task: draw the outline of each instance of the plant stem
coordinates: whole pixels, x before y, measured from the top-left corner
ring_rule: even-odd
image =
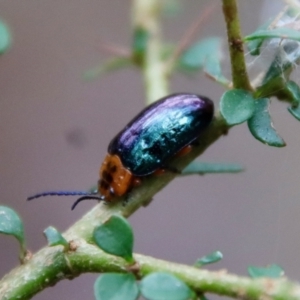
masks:
[[[43,249],[31,260],[26,264],[13,271],[4,278],[0,290],[0,297],[2,300],[15,299],[20,299],[24,300],[29,299],[38,292],[51,284],[52,285],[63,279],[72,279],[76,277],[81,273],[92,272],[98,273],[103,272],[114,272],[121,273],[126,272],[129,266],[123,259],[115,257],[105,253],[95,246],[87,243],[81,239],[77,239],[73,244],[76,248],[74,252],[64,253],[63,247],[59,246]],[[178,277],[191,287],[196,293],[208,292],[224,296],[233,297],[239,299],[258,300],[262,299],[287,300],[300,300],[300,286],[283,278],[275,280],[266,278],[260,279],[253,279],[229,274],[224,270],[217,272],[209,271],[189,266],[161,260],[135,253],[134,257],[139,266],[139,276],[143,277],[155,271],[161,271],[170,273]]]
[[[123,206],[124,199],[118,199],[117,203],[110,205],[105,205],[103,202],[96,206],[78,221],[67,231],[63,235],[71,244],[70,248],[77,249],[69,254],[63,254],[63,247],[46,247],[37,252],[27,263],[18,267],[5,276],[0,282],[0,300],[17,299],[16,295],[20,296],[20,299],[28,299],[46,287],[52,286],[59,281],[68,278],[72,278],[84,272],[101,272],[105,271],[112,272],[120,271],[120,266],[116,268],[115,262],[121,260],[117,258],[109,256],[109,262],[104,261],[98,265],[97,270],[88,261],[92,262],[96,257],[95,253],[91,252],[85,252],[87,263],[81,266],[80,262],[75,260],[80,259],[80,247],[87,247],[89,243],[93,243],[93,230],[112,215],[117,213],[127,217],[133,213],[139,208],[149,202],[156,193],[176,177],[176,174],[166,172],[166,174],[159,176],[152,176],[144,179],[141,185],[133,191],[127,204]],[[188,155],[175,159],[173,163],[175,167],[182,169],[203,152],[227,130],[227,126],[224,122],[223,118],[217,117],[208,129],[204,132],[198,142],[199,145],[195,147]],[[125,266],[121,268],[125,272]],[[97,258],[101,260],[101,255]]]
[[[240,29],[240,25],[237,6],[236,0],[223,0],[223,12],[225,19],[227,30],[228,41],[231,63],[233,87],[247,90],[251,91],[252,89],[248,76],[244,57],[243,42]]]
[[[149,104],[166,95],[169,93],[169,85],[168,80],[162,59],[162,54],[160,16],[162,4],[162,1],[158,0],[133,0],[133,25],[135,29],[142,29],[147,32],[148,38],[144,55],[143,74],[144,82],[146,93],[146,103]]]
[[[0,281],[0,299],[4,300],[17,299],[29,299],[38,292],[66,278],[71,279],[84,272],[126,272],[128,265],[121,259],[104,253],[94,245],[92,237],[94,229],[113,214],[118,213],[128,217],[136,210],[147,203],[161,189],[177,176],[175,174],[167,172],[163,175],[146,177],[138,188],[134,189],[126,206],[122,205],[122,199],[118,199],[117,203],[110,205],[99,204],[84,216],[63,234],[70,243],[71,250],[68,254],[63,252],[63,247],[46,247],[37,252],[27,263],[13,270]],[[160,260],[140,255],[134,255],[140,266],[140,275],[144,276],[154,271],[164,271],[172,273],[182,279],[197,292],[210,292],[221,295],[235,297],[241,299],[253,299],[300,300],[300,287],[285,280],[274,280],[266,279],[256,280],[230,275],[225,272],[211,272]],[[133,0],[134,10],[134,27],[146,29],[150,37],[147,44],[143,69],[144,80],[146,88],[146,97],[148,103],[168,94],[168,80],[161,57],[161,48],[159,15],[161,8],[161,0]],[[232,64],[233,82],[235,88],[251,89],[246,71],[235,1],[231,0],[223,0],[223,8],[228,30],[229,45]],[[228,127],[222,117],[216,116],[212,124],[201,136],[198,143],[188,155],[179,158],[175,158],[173,162],[175,167],[182,169],[203,152],[222,135],[227,132]]]

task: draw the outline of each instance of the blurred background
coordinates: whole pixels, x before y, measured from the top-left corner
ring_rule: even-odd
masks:
[[[0,175],[1,205],[10,206],[18,212],[24,219],[28,248],[34,252],[46,244],[41,232],[51,224],[62,232],[96,204],[87,201],[72,212],[70,207],[76,197],[57,197],[41,198],[29,203],[25,201],[26,197],[41,191],[66,189],[73,190],[88,189],[97,182],[99,167],[105,155],[109,141],[145,104],[144,92],[141,73],[133,68],[111,73],[88,83],[82,79],[83,72],[104,62],[110,56],[101,50],[104,44],[111,43],[129,48],[131,44],[131,1],[74,0],[70,1],[16,1],[2,0],[0,4],[0,16],[10,26],[13,36],[13,44],[11,50],[0,58]],[[135,234],[135,252],[181,263],[193,264],[196,259],[215,250],[223,251],[224,259],[209,269],[224,269],[242,275],[247,275],[247,265],[265,266],[272,263],[278,263],[292,280],[300,280],[300,263],[298,257],[300,250],[300,187],[299,182],[300,124],[287,112],[285,104],[274,102],[271,108],[277,130],[287,143],[287,147],[279,149],[265,146],[253,138],[244,124],[235,128],[208,149],[200,160],[208,162],[235,162],[243,165],[247,171],[239,174],[196,176],[175,179],[170,185],[157,195],[149,207],[140,209],[130,218]],[[71,281],[65,280],[35,296],[35,300],[62,299],[92,299],[95,274],[85,274]],[[175,44],[210,1],[178,1],[181,11],[176,17],[164,17],[164,38]],[[253,1],[239,0],[243,34],[249,34],[268,17],[275,15],[283,4],[279,1]],[[215,100],[216,106],[224,89],[202,75],[192,78],[176,75],[171,82],[172,92],[193,92],[205,95]],[[12,237],[0,236],[0,277],[18,264],[18,244]],[[226,36],[220,1],[214,1],[219,5],[210,19],[197,35],[196,39],[212,36]],[[228,77],[231,71],[225,66],[225,73]],[[209,299],[220,299],[215,296]]]

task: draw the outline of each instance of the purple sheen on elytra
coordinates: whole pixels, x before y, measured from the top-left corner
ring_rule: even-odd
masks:
[[[108,152],[119,156],[124,166],[137,176],[144,176],[152,173],[161,167],[173,156],[184,147],[192,143],[211,122],[214,114],[214,106],[212,101],[206,97],[192,94],[183,93],[170,95],[159,100],[143,110],[120,132],[116,136],[109,145]]]

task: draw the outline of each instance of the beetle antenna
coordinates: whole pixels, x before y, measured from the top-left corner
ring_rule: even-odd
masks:
[[[95,196],[97,195],[93,196],[91,193],[90,195],[88,195],[81,197],[74,202],[71,208],[71,210],[74,210],[77,205],[82,201],[87,200],[94,200],[103,201],[105,198],[105,196],[101,195],[99,196]]]
[[[28,201],[38,198],[48,196],[81,196],[86,195],[84,196],[89,196],[97,194],[97,191],[92,192],[82,191],[51,191],[49,192],[45,192],[34,195],[27,198]]]

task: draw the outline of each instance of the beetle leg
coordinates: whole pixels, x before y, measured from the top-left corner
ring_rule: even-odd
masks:
[[[184,156],[191,152],[192,148],[193,148],[192,145],[188,145],[186,146],[180,150],[175,154],[175,157],[179,157]]]
[[[164,173],[165,171],[169,171],[169,172],[177,174],[181,174],[181,171],[175,167],[171,166],[163,166],[162,168],[157,170],[154,172],[156,175],[160,175]],[[184,156],[191,152],[191,151],[193,147],[192,145],[188,145],[186,146],[177,152],[174,156],[175,157],[179,157]]]

